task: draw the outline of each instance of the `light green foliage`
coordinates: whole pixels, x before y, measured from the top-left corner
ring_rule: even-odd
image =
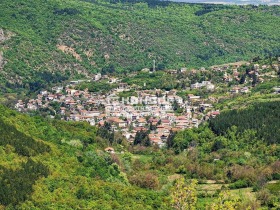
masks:
[[[118,94],[120,98],[129,99],[129,97],[133,96],[137,97],[137,93],[134,91],[125,91],[121,92]]]
[[[238,206],[240,203],[238,199],[238,197],[230,195],[231,194],[227,191],[222,191],[219,195],[217,199],[212,203],[208,209],[211,210],[234,210],[238,209]]]
[[[131,152],[118,153],[117,145],[113,140],[113,145],[117,152],[112,154],[102,151],[111,143],[102,129],[90,126],[86,123],[65,122],[43,119],[39,117],[31,117],[17,113],[1,106],[0,110],[2,114],[0,118],[2,135],[8,142],[1,140],[0,154],[1,169],[2,173],[0,177],[12,177],[16,181],[11,188],[3,188],[4,204],[12,208],[16,207],[21,208],[28,206],[41,209],[51,205],[55,208],[61,208],[74,209],[78,208],[119,209],[129,209],[133,208],[146,209],[171,209],[171,205],[178,209],[193,209],[199,206],[204,206],[241,209],[250,206],[258,206],[254,199],[241,201],[224,196],[217,198],[215,193],[201,192],[197,193],[195,181],[186,182],[179,179],[169,191],[172,180],[183,176],[187,179],[197,179],[201,181],[209,179],[227,183],[224,187],[232,189],[252,186],[257,190],[264,187],[270,190],[262,190],[256,194],[262,204],[276,207],[279,203],[277,186],[266,187],[265,182],[270,179],[279,177],[279,145],[275,144],[269,145],[258,139],[256,130],[249,129],[239,132],[237,125],[227,129],[225,134],[218,136],[205,124],[198,128],[181,131],[171,140],[169,150],[138,145],[130,147],[119,147],[122,151],[127,149]],[[41,169],[32,176],[28,173],[34,169],[23,169],[29,158],[29,154],[34,162],[28,162]],[[27,190],[16,193],[21,188],[17,177],[24,177]],[[6,199],[5,194],[10,191],[22,197],[13,196],[16,200]],[[201,205],[196,205],[197,202],[203,202],[201,196],[208,201]],[[31,153],[21,153],[22,149]],[[215,200],[214,205],[209,205]],[[35,148],[39,146],[40,150]]]
[[[187,184],[183,178],[180,178],[176,180],[172,189],[171,190],[171,199],[172,205],[174,209],[183,210],[195,210],[196,208],[197,198],[197,194],[196,190],[197,180],[191,180],[190,183]]]
[[[275,208],[279,207],[279,186],[273,182],[269,184],[266,183],[273,179],[279,179],[279,160],[280,148],[277,142],[277,116],[278,100],[273,102],[253,103],[248,107],[230,112],[221,112],[220,116],[209,123],[202,124],[197,128],[185,130],[172,134],[168,141],[168,148],[161,149],[152,146],[146,147],[148,142],[141,142],[141,135],[146,140],[146,134],[140,134],[137,145],[129,145],[123,143],[121,134],[109,131],[110,125],[99,128],[93,127],[86,123],[67,122],[27,116],[0,106],[0,129],[1,133],[0,142],[0,181],[4,187],[1,192],[2,203],[9,209],[24,208],[44,209],[50,206],[55,209],[169,209],[173,207],[179,209],[189,209],[209,207],[209,209],[256,209],[262,204],[264,208],[269,206]],[[196,192],[196,183],[179,181],[171,188],[173,180],[183,176],[187,179],[198,179],[200,183],[215,182],[209,185],[207,190]],[[218,195],[219,190],[225,188],[235,195],[230,197],[226,194]],[[111,154],[103,151],[106,146],[113,146],[117,153]],[[258,116],[258,120],[252,120],[251,116]],[[271,131],[269,132],[265,124],[269,124]],[[241,199],[249,195],[251,199]],[[220,129],[221,133],[217,133],[215,129]],[[237,97],[235,103],[241,102]],[[273,136],[269,140],[266,136]],[[25,185],[20,184],[23,179]],[[12,185],[5,185],[8,181]],[[11,199],[5,195],[12,195]],[[168,74],[157,72],[163,75]],[[246,194],[238,193],[242,191]]]
[[[30,117],[11,111],[0,105],[1,116],[0,118],[1,144],[0,151],[1,155],[0,162],[0,181],[2,186],[0,195],[1,199],[0,203],[9,209],[22,208],[26,208],[43,209],[51,207],[55,209],[76,209],[80,208],[89,209],[129,209],[133,208],[146,209],[158,208],[163,209],[168,209],[168,202],[162,200],[164,196],[161,192],[141,189],[135,186],[131,186],[121,166],[123,162],[118,162],[117,157],[102,151],[104,142],[108,144],[108,140],[102,138],[103,143],[96,141],[101,137],[96,137],[96,128],[83,123],[71,123],[45,120],[37,117]],[[126,162],[131,163],[131,155],[127,152],[123,157]]]
[[[279,102],[275,102],[271,102],[257,103],[246,109],[235,110],[228,112],[222,113],[214,119],[210,121],[210,127],[208,124],[202,125],[198,128],[189,129],[180,131],[176,134],[170,147],[178,154],[178,158],[182,158],[181,162],[176,162],[177,166],[176,172],[184,175],[190,178],[209,179],[220,180],[230,182],[228,188],[233,189],[253,186],[257,189],[261,188],[266,181],[278,177],[276,168],[280,166],[275,167],[278,163],[280,147],[271,140],[277,139],[276,135],[278,128],[276,125],[279,122],[273,118],[279,116],[276,112]],[[226,129],[221,133],[215,133],[216,129],[210,130],[214,126],[219,129]],[[260,123],[268,121],[271,123]],[[223,118],[223,122],[219,121]],[[255,119],[250,120],[251,117]]]
[[[71,140],[68,142],[66,142],[70,145],[78,148],[82,148],[83,146],[83,145],[80,140]]]
[[[141,72],[135,76],[133,77],[128,77],[123,79],[123,82],[125,82],[131,85],[136,85],[140,87],[140,89],[152,89],[156,88],[159,89],[170,90],[176,88],[178,83],[175,77],[162,71],[158,71],[154,73],[145,73]],[[145,87],[144,85],[145,83]]]
[[[0,43],[0,51],[3,51],[3,57],[7,62],[0,74],[0,84],[7,92],[23,88],[33,92],[41,88],[47,88],[50,84],[62,82],[70,78],[79,78],[98,72],[114,74],[138,70],[152,67],[152,61],[156,59],[156,69],[160,70],[170,68],[210,66],[211,65],[249,59],[258,55],[276,55],[279,51],[279,28],[274,26],[279,24],[279,7],[251,6],[198,5],[154,2],[129,3],[98,1],[87,2],[75,0],[67,1],[55,0],[49,1],[39,0],[35,2],[30,0],[22,0],[16,1],[6,0],[0,2],[1,12],[0,28],[4,29],[5,35],[11,34],[10,39]],[[169,90],[177,84],[163,77],[161,81]],[[62,53],[63,46],[68,48]],[[92,86],[93,89],[99,88]]]
[[[114,88],[118,87],[117,86],[116,84],[109,84],[108,81],[104,80],[97,82],[95,82],[83,83],[77,86],[77,89],[83,90],[87,88],[90,92],[98,92],[105,93],[113,89]]]

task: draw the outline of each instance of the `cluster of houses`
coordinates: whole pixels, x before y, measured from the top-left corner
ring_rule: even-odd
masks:
[[[218,101],[211,96],[206,99],[198,95],[189,94],[184,97],[177,95],[177,90],[164,91],[159,89],[149,90],[138,90],[126,83],[121,83],[120,79],[106,75],[96,74],[90,82],[97,82],[102,79],[106,79],[110,83],[114,83],[118,84],[116,88],[104,94],[90,92],[86,89],[80,91],[74,87],[85,80],[80,80],[72,81],[64,87],[53,87],[51,91],[43,90],[38,94],[36,99],[30,99],[26,101],[19,100],[14,107],[21,112],[49,110],[50,117],[57,117],[64,120],[71,121],[86,121],[92,125],[103,126],[105,122],[110,123],[112,130],[121,132],[124,137],[130,142],[134,140],[137,132],[149,130],[149,138],[153,144],[164,146],[171,132],[189,128],[196,127],[202,122],[210,118],[219,115],[219,111],[213,109],[213,104]],[[240,75],[237,69],[242,65],[248,65],[250,63],[238,62],[236,63],[210,67],[214,71],[223,72],[223,82],[229,82],[234,79],[240,81]],[[191,84],[191,89],[199,89],[204,88],[209,91],[213,91],[216,86],[209,81],[201,81],[203,82]],[[254,74],[258,76],[258,80],[261,81],[261,72],[269,66],[254,64],[253,69],[246,74]],[[237,85],[228,90],[233,94],[244,93],[250,92],[249,87],[242,85]],[[168,70],[167,74],[177,74],[178,70]],[[280,87],[274,87],[275,93],[280,93]],[[273,68],[279,71],[279,65],[274,65]],[[187,70],[183,68],[179,71],[183,74]],[[131,92],[133,94],[122,94],[125,91]],[[126,95],[127,98],[121,97],[121,95]],[[196,69],[190,72],[196,72]],[[205,72],[205,69],[200,70]]]
[[[75,83],[72,82],[65,87],[54,87],[51,91],[41,90],[36,99],[30,99],[26,101],[19,100],[14,107],[19,111],[26,112],[42,110],[52,110],[52,117],[58,116],[62,119],[69,121],[86,121],[92,125],[103,126],[106,122],[110,123],[113,130],[121,132],[128,141],[133,141],[137,132],[141,131],[151,130],[149,137],[152,143],[162,146],[164,145],[171,131],[176,131],[188,128],[197,127],[202,121],[207,120],[210,116],[214,117],[220,113],[214,110],[210,100],[203,99],[199,96],[189,94],[186,100],[177,95],[177,90],[166,91],[158,90],[159,89],[135,91],[136,95],[132,95],[127,98],[121,98],[119,95],[120,92],[132,90],[126,83],[119,83],[117,88],[105,94],[92,93],[87,90],[78,90],[74,89]],[[177,114],[174,110],[174,102],[181,108],[182,112]]]
[[[213,84],[209,81],[202,81],[201,83],[197,83],[199,82],[192,84],[191,85],[191,89],[199,89],[205,87],[207,90],[212,91],[215,89],[215,85]]]
[[[226,82],[230,82],[236,80],[236,81],[240,81],[240,72],[238,72],[238,69],[242,66],[249,66],[252,64],[248,62],[235,62],[237,63],[232,63],[210,67],[211,70],[215,72],[224,72],[223,79]],[[263,82],[264,81],[264,77],[268,77],[267,76],[271,78],[276,77],[276,72],[278,72],[280,68],[280,58],[279,56],[278,61],[279,64],[266,65],[254,64],[253,63],[252,68],[248,73],[247,71],[248,75],[256,75],[257,78],[259,82]]]
[[[245,87],[234,86],[234,87],[230,89],[230,93],[234,94],[243,93],[249,93],[250,92],[249,87],[245,86]]]
[[[246,85],[246,84],[254,82],[253,81],[252,76],[256,76],[255,77],[258,82],[259,83],[263,83],[265,79],[264,80],[265,77],[269,78],[273,78],[277,77],[275,73],[279,71],[279,65],[274,63],[271,67],[267,65],[264,65],[254,64],[250,71],[246,72],[246,73],[249,77],[245,78],[247,77],[243,74],[244,80],[242,83],[246,86],[242,85],[235,85],[228,91],[233,94],[245,93],[249,93],[250,91],[250,87]],[[250,65],[250,63],[237,62],[237,63],[232,64],[232,66],[227,65],[221,66],[212,67],[213,70],[218,71],[224,72],[223,77],[223,81],[227,83],[229,82],[236,81],[240,82],[241,80],[241,76],[239,71],[238,73],[238,69],[241,65]],[[229,72],[230,69],[231,73],[227,73]]]
[[[219,65],[215,65],[210,67],[211,70],[214,71],[224,72],[231,69],[237,69],[243,65],[245,65],[249,66],[251,64],[248,62],[241,61],[239,62],[231,63]]]

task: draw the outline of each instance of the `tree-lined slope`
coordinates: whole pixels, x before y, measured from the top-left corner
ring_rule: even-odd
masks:
[[[170,4],[156,6],[155,2],[150,8],[147,3],[130,4],[126,3],[110,3],[101,1],[87,2],[75,0],[67,1],[55,0],[47,1],[25,1],[21,0],[16,2],[8,0],[0,2],[1,10],[0,28],[4,29],[0,36],[0,65],[1,70],[0,79],[2,88],[26,88],[34,91],[39,87],[43,87],[50,83],[56,83],[75,76],[79,74],[88,75],[97,71],[119,72],[137,70],[146,67],[151,67],[152,60],[156,60],[157,65],[161,67],[205,66],[232,61],[248,59],[258,55],[279,54],[279,35],[280,11],[279,7],[232,6],[194,5],[170,3]]]
[[[111,155],[102,151],[102,144],[108,144],[107,139],[102,139],[96,135],[96,128],[84,123],[71,123],[45,120],[39,117],[30,117],[23,115],[17,113],[0,106],[1,115],[0,120],[0,182],[1,186],[0,195],[0,208],[9,209],[46,209],[50,208],[59,209],[168,209],[169,203],[163,199],[167,193],[143,189],[129,184],[125,174],[121,171],[119,167],[114,161]]]
[[[215,133],[220,134],[225,134],[229,128],[233,126],[237,126],[239,132],[243,132],[247,129],[251,129],[255,130],[258,138],[266,142],[271,144],[276,143],[280,143],[280,135],[279,137],[280,129],[280,104],[279,100],[274,102],[258,103],[253,104],[246,109],[234,110],[229,110],[223,113],[216,118],[210,121],[210,126]]]
[[[272,134],[277,133],[277,123],[279,102],[265,102],[237,112],[237,115],[243,120],[237,123],[231,122],[236,116],[223,112],[213,120],[215,128],[221,130],[220,135],[212,131],[208,124],[202,125],[198,128],[188,129],[173,133],[167,140],[167,148],[151,147],[147,142],[146,134],[138,133],[136,140],[141,142],[130,146],[117,132],[111,133],[108,125],[98,128],[91,126],[85,122],[67,122],[20,114],[0,106],[0,182],[1,186],[0,195],[0,204],[9,209],[44,209],[49,208],[62,209],[172,209],[176,200],[176,191],[173,181],[178,178],[197,179],[203,183],[207,180],[223,183],[223,185],[209,186],[209,191],[201,190],[205,185],[196,186],[198,192],[193,205],[195,206],[198,197],[197,208],[205,209],[206,205],[211,205],[217,199],[218,191],[225,188],[230,189],[253,187],[256,193],[251,192],[252,188],[248,189],[254,200],[249,199],[240,194],[235,209],[241,209],[258,205],[260,200],[264,206],[278,207],[279,201],[277,185],[267,185],[268,181],[279,178],[280,170],[279,163],[280,146],[275,142],[269,142],[269,138],[260,135],[268,133],[269,127],[264,130],[254,125],[260,125],[258,122],[269,122]],[[247,123],[248,115],[258,116],[257,121],[253,126],[246,126],[242,130],[242,125]],[[103,149],[109,146],[115,148],[116,153],[105,153]],[[223,127],[223,116],[227,116],[229,129]],[[271,193],[265,193],[266,197],[260,197],[266,191],[268,186]]]

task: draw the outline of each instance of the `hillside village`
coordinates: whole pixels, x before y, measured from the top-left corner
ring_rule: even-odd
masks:
[[[129,142],[133,142],[137,132],[144,131],[149,131],[149,138],[152,143],[161,147],[164,146],[171,132],[194,127],[198,127],[200,123],[218,115],[220,112],[214,108],[218,100],[210,94],[206,96],[197,95],[189,93],[184,97],[175,89],[169,90],[137,88],[135,85],[130,85],[115,77],[106,75],[101,75],[100,73],[93,76],[91,80],[77,80],[71,81],[64,86],[58,86],[54,87],[50,90],[41,90],[35,99],[30,99],[26,101],[20,100],[16,103],[15,107],[18,111],[25,112],[49,110],[50,117],[69,121],[85,121],[93,125],[104,126],[105,123],[109,123],[111,132],[116,131],[120,131]],[[211,67],[210,70],[220,76],[221,84],[227,84],[233,81],[237,83],[229,87],[227,91],[229,95],[236,94],[247,94],[256,83],[262,83],[265,79],[276,77],[275,71],[279,71],[279,65],[272,65],[272,71],[266,71],[269,67],[265,65],[254,64],[251,70],[245,73],[250,76],[245,78],[238,69],[243,65],[247,66],[251,63],[240,63]],[[80,91],[77,87],[82,82],[97,83],[105,78],[108,84],[114,83],[117,87],[105,93],[97,92],[91,92],[86,88]],[[198,90],[203,89],[211,93],[215,93],[215,89],[218,89],[220,83],[214,84],[210,81],[198,81],[185,88],[189,90]],[[175,75],[179,73],[184,74],[188,73],[184,67],[180,70],[166,70],[167,74]],[[119,93],[128,93],[134,92],[127,97],[121,97]],[[191,74],[195,74],[199,71],[205,71],[204,68],[199,70],[191,70]],[[274,87],[275,93],[279,92],[278,87]]]
[[[29,100],[27,104],[19,100],[15,107],[20,111],[28,110],[35,111],[41,108],[48,108],[55,102],[61,106],[56,114],[60,114],[65,120],[82,121],[86,121],[93,125],[98,125],[102,126],[105,122],[112,123],[112,130],[120,130],[127,140],[132,141],[138,131],[150,129],[153,125],[155,128],[149,137],[152,142],[159,145],[163,145],[171,130],[174,131],[187,128],[196,127],[204,120],[205,120],[220,113],[218,111],[214,111],[211,103],[204,103],[205,100],[197,96],[189,94],[187,101],[183,101],[182,97],[176,95],[176,91],[166,91],[161,94],[164,96],[156,96],[160,90],[150,90],[138,91],[138,96],[132,96],[127,99],[119,100],[118,92],[127,91],[131,88],[125,84],[121,83],[118,88],[105,95],[90,93],[86,90],[82,91],[73,89],[65,86],[65,93],[63,93],[64,87],[56,87],[52,89],[56,92],[41,91],[38,95],[36,99]],[[184,114],[179,115],[174,113],[173,106],[175,101],[178,103],[179,107],[185,109]],[[206,114],[200,112],[201,108],[206,109]],[[55,113],[57,111],[53,109]]]
[[[280,0],[258,0],[250,4],[245,3],[253,0],[219,0],[220,4],[211,4],[211,0],[162,1],[158,0],[50,0],[0,0],[1,15],[0,24],[0,209],[103,209],[176,210],[181,209],[280,210],[280,19]],[[231,6],[230,1],[240,2]]]

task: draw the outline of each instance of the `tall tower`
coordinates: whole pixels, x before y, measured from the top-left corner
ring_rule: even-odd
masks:
[[[153,72],[155,72],[155,60],[153,60]]]

